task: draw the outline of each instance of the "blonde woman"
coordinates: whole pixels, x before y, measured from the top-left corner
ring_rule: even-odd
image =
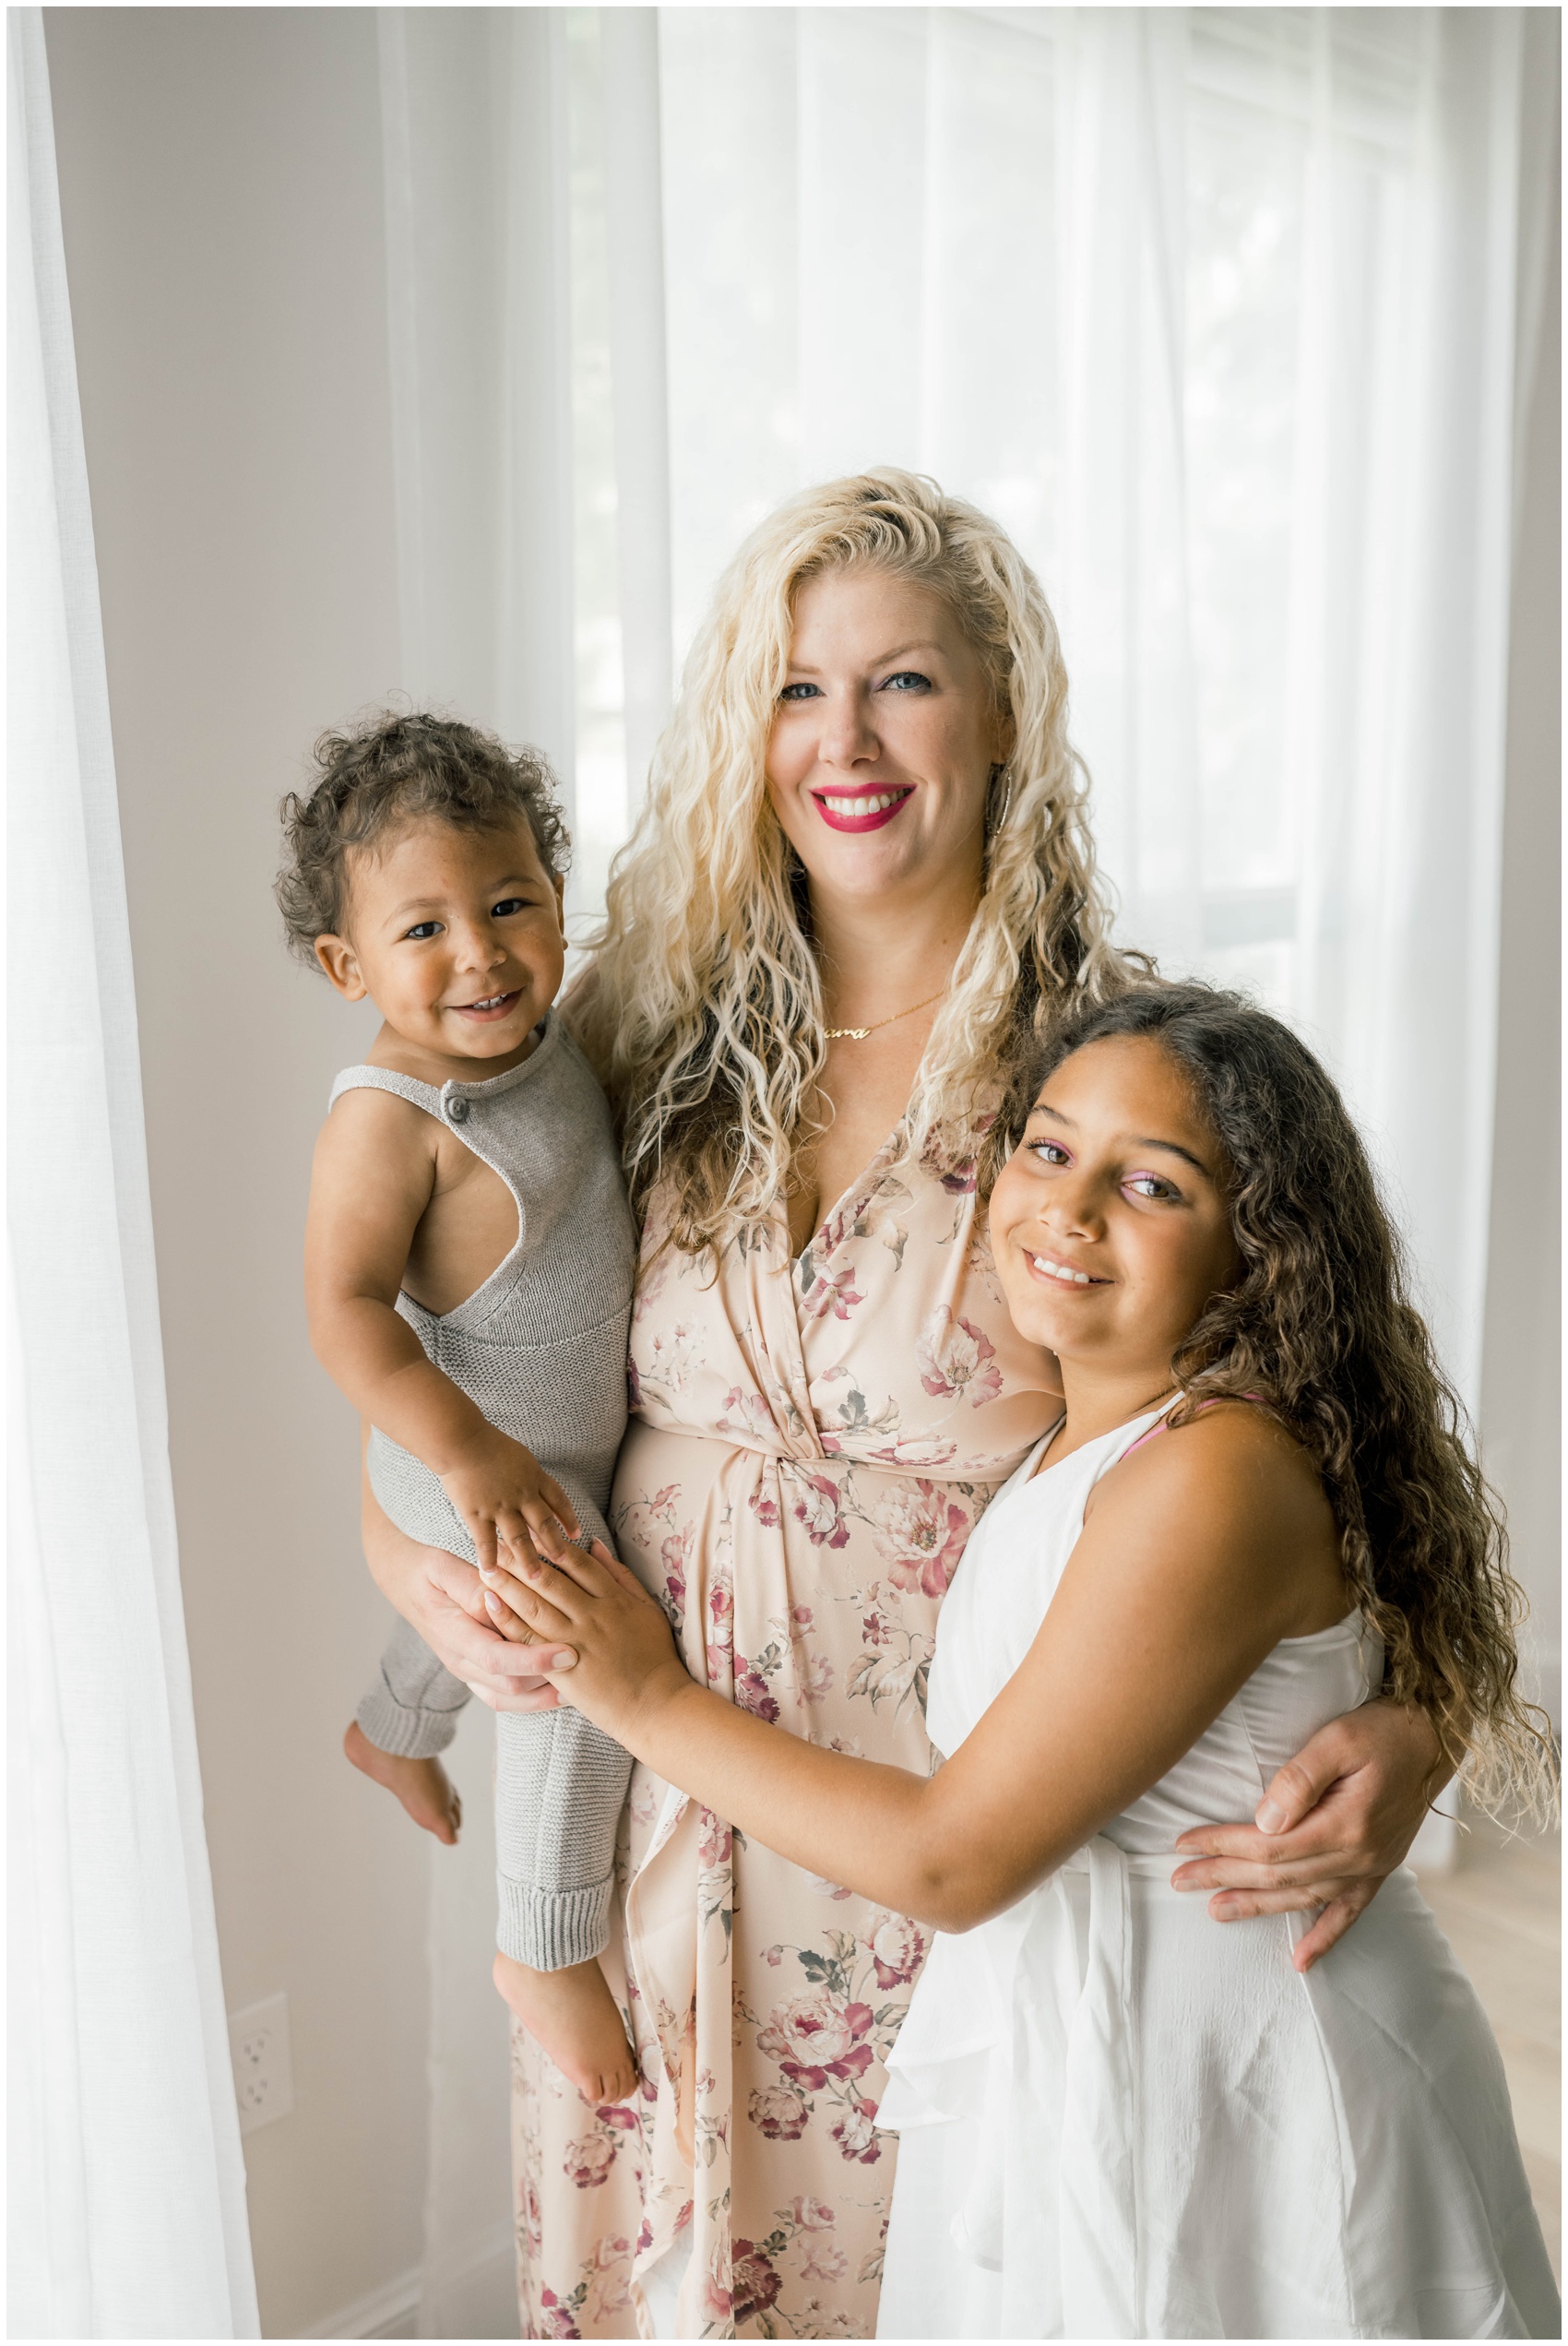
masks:
[[[621,1553],[670,1611],[692,1674],[728,1698],[823,1745],[923,1773],[932,1766],[922,1703],[939,1606],[975,1521],[1061,1411],[1052,1364],[1010,1322],[984,1235],[993,1123],[1005,1086],[1063,1008],[1114,993],[1124,981],[1096,876],[1054,625],[1038,583],[1000,529],[927,481],[892,470],[808,493],[762,525],[722,580],[656,761],[644,817],[612,881],[607,924],[574,1015],[617,1111],[644,1248],[632,1337],[633,1423],[619,1460],[611,1518]],[[896,2148],[874,2126],[890,2054],[926,1949],[914,1923],[772,1854],[639,1767],[633,1780],[612,1983],[625,1994],[644,2084],[639,2104],[590,2111],[520,2032],[514,2042],[522,2317],[529,2335],[754,2336],[873,2336]],[[1431,1792],[1438,1745],[1424,1719],[1375,1704],[1324,1729],[1274,1785],[1254,1826],[1190,1836],[1185,1887],[1215,1890],[1218,1917],[1321,1906],[1297,1956],[1307,1965],[1345,1929],[1407,1849]],[[479,1628],[486,1601],[500,1629],[518,1626],[454,1560],[414,1550],[373,1520],[368,1542],[380,1583],[457,1673],[504,1703],[547,1655]]]

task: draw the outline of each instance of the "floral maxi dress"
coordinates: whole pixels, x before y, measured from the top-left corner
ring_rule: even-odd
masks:
[[[659,1249],[652,1219],[632,1329],[633,1421],[618,1465],[611,1517],[622,1554],[665,1602],[698,1682],[790,1733],[841,1751],[923,1772],[932,1764],[922,1707],[938,1608],[975,1520],[1056,1412],[1041,1355],[1012,1328],[977,1209],[972,1168],[900,1162],[895,1135],[795,1261],[782,1214],[731,1241],[717,1263]],[[684,2272],[677,2328],[683,2337],[873,2337],[897,2144],[875,2125],[890,2051],[926,1949],[916,1924],[776,1856],[638,1766],[631,1782],[610,1967],[624,1985],[644,2080],[638,2105],[592,2111],[519,2029],[514,2032],[514,2136],[521,2307],[525,2335],[616,2338],[652,2333],[641,2284],[656,2266]],[[679,2150],[676,2106],[685,2069],[695,2166]]]

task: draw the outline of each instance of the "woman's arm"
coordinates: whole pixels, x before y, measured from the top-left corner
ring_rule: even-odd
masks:
[[[366,1560],[374,1579],[394,1607],[410,1622],[445,1667],[494,1709],[534,1710],[556,1707],[556,1692],[540,1672],[552,1648],[541,1651],[516,1639],[522,1635],[514,1622],[512,1637],[491,1626],[484,1614],[482,1584],[474,1567],[446,1552],[416,1544],[393,1525],[377,1504],[366,1476],[362,1479],[362,1534]]]
[[[1223,1923],[1271,1912],[1322,1909],[1295,1947],[1295,1967],[1303,1973],[1345,1934],[1407,1854],[1425,1815],[1453,1774],[1431,1722],[1422,1713],[1378,1700],[1328,1723],[1273,1778],[1253,1824],[1209,1827],[1182,1835],[1177,1849],[1191,1860],[1172,1876],[1179,1889],[1210,1890],[1209,1912]]]
[[[540,1638],[559,1637],[577,1651],[576,1669],[557,1678],[564,1696],[664,1777],[784,1856],[895,1909],[960,1932],[1015,1902],[1177,1762],[1282,1637],[1301,1633],[1303,1603],[1323,1610],[1322,1577],[1280,1570],[1317,1530],[1315,1484],[1295,1473],[1271,1429],[1240,1412],[1203,1420],[1125,1463],[1106,1481],[1027,1658],[962,1746],[932,1779],[830,1753],[766,1725],[694,1685],[679,1663],[662,1614],[627,1573],[577,1554],[492,1584]]]

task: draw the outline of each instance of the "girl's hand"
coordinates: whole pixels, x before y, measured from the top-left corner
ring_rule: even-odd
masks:
[[[588,1549],[568,1547],[554,1565],[537,1560],[485,1574],[486,1605],[499,1628],[509,1613],[540,1649],[558,1640],[569,1651],[553,1656],[551,1674],[561,1698],[582,1710],[612,1735],[622,1732],[635,1715],[691,1685],[662,1609],[600,1541]]]
[[[513,1622],[514,1637],[502,1633],[488,1615],[483,1585],[474,1567],[445,1551],[423,1547],[398,1531],[379,1507],[366,1480],[362,1491],[362,1538],[367,1563],[381,1592],[411,1625],[445,1666],[493,1709],[526,1711],[556,1708],[557,1693],[542,1673],[547,1655],[519,1641],[528,1634]]]
[[[1198,1828],[1181,1836],[1176,1848],[1191,1860],[1171,1876],[1178,1888],[1217,1890],[1209,1913],[1223,1923],[1266,1913],[1322,1910],[1294,1949],[1294,1968],[1303,1973],[1345,1934],[1408,1852],[1424,1815],[1448,1774],[1431,1723],[1420,1714],[1378,1700],[1329,1722],[1274,1777],[1256,1813],[1255,1828],[1239,1825]]]

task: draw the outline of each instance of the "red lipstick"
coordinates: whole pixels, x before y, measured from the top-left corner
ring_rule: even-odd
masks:
[[[811,792],[826,825],[837,832],[864,833],[880,828],[894,819],[913,793],[913,787],[875,785],[860,788]],[[841,811],[859,802],[868,809],[863,814]]]

